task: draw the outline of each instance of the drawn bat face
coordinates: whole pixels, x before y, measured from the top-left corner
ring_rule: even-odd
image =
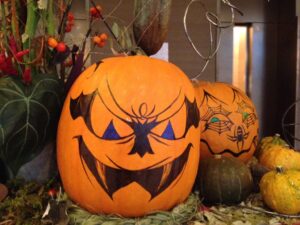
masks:
[[[186,80],[175,81],[173,87],[168,88],[162,84],[171,78],[171,74],[162,73],[162,81],[157,83],[152,74],[142,76],[135,73],[136,67],[117,75],[111,72],[107,72],[109,61],[101,64],[93,66],[80,76],[69,94],[62,114],[68,122],[65,126],[60,123],[59,134],[61,141],[61,152],[68,148],[67,143],[71,146],[67,152],[71,154],[76,154],[76,160],[71,162],[83,183],[78,189],[69,188],[68,194],[80,204],[95,212],[118,213],[131,216],[141,215],[150,210],[163,209],[162,205],[163,201],[169,201],[166,207],[171,207],[186,195],[187,196],[193,184],[189,179],[195,179],[199,157],[199,144],[197,140],[200,134],[200,116],[196,98],[193,87]],[[79,183],[66,176],[71,166],[61,165],[68,163],[64,152],[58,157],[65,188]],[[93,193],[93,200],[88,196],[84,198],[85,202],[78,195],[84,187]],[[128,84],[123,84],[122,79]],[[90,86],[84,87],[89,82]]]
[[[167,106],[165,110],[155,114],[155,108],[148,114],[146,103],[142,103],[139,108],[138,113],[133,110],[129,113],[123,110],[116,100],[110,88],[109,82],[107,85],[112,98],[119,109],[128,115],[131,120],[127,120],[119,116],[110,109],[98,90],[88,95],[80,95],[78,98],[70,100],[70,111],[73,121],[81,117],[84,121],[88,129],[94,137],[95,141],[98,142],[99,149],[95,148],[92,144],[88,148],[89,140],[86,140],[82,135],[74,136],[75,140],[77,138],[79,151],[82,162],[82,166],[90,170],[97,181],[111,198],[115,192],[133,182],[140,184],[143,187],[151,194],[151,198],[155,197],[167,188],[178,176],[183,171],[188,158],[192,143],[185,143],[186,147],[182,153],[174,158],[171,150],[181,152],[176,149],[176,143],[182,143],[191,127],[198,127],[199,121],[199,112],[195,100],[192,104],[186,97],[184,100],[174,112],[160,120],[160,115],[167,112],[172,105]],[[136,156],[142,162],[146,154],[155,157],[157,162],[148,165],[144,168],[131,170],[126,167],[122,158],[114,156],[113,151],[117,148],[124,149],[125,157],[130,156]],[[112,115],[112,117],[108,122],[106,129],[102,134],[96,131],[93,125],[93,119],[92,114],[98,112],[93,112],[93,104],[97,104],[96,100],[97,98]],[[186,123],[184,133],[180,136],[176,137],[171,120],[182,110],[186,111]],[[155,142],[162,147],[169,148],[168,152],[165,157],[155,156],[156,152],[152,147],[151,142]],[[131,130],[128,134],[121,136],[114,125],[114,121],[122,123]],[[164,125],[164,130],[161,134],[154,131],[156,127],[165,122],[168,121],[167,125]],[[175,103],[179,97],[178,95],[172,103]],[[102,146],[108,145],[103,151]],[[107,159],[111,162],[106,164]],[[151,182],[147,181],[151,178]]]
[[[244,161],[250,159],[256,149],[258,133],[258,120],[255,108],[252,102],[246,95],[236,88],[230,85],[222,83],[202,83],[199,88],[201,92],[201,104],[200,108],[201,112],[201,128],[202,132],[201,139],[201,153],[203,158],[216,154],[221,154],[232,157],[236,157]]]

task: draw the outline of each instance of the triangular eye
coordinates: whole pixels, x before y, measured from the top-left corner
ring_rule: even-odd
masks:
[[[119,140],[121,138],[119,134],[117,132],[113,124],[113,121],[111,121],[105,131],[102,137],[102,139],[111,140]]]
[[[169,121],[167,126],[165,130],[161,136],[162,138],[170,140],[175,140],[175,136],[174,131],[170,122],[171,121]]]

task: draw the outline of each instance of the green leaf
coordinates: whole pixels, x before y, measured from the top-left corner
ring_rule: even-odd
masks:
[[[132,40],[128,29],[125,28],[127,27],[124,27],[123,32],[123,36],[125,40],[126,44],[126,48],[129,49],[131,49],[133,46]]]
[[[117,38],[119,38],[120,33],[120,29],[121,30],[119,26],[115,21],[112,26],[112,30],[114,34],[116,37]]]
[[[10,77],[6,77],[0,78],[0,157],[15,176],[21,166],[32,159],[39,154],[45,141],[54,134],[60,110],[62,104],[61,100],[62,94],[62,87],[59,81],[55,76],[45,75],[36,75],[31,85],[26,86],[18,79]]]

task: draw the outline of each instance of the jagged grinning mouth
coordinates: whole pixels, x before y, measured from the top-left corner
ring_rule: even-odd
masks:
[[[105,165],[95,158],[86,145],[81,135],[73,138],[78,139],[80,158],[81,156],[81,162],[86,174],[90,181],[91,181],[87,172],[87,169],[89,169],[99,184],[103,189],[107,193],[112,200],[113,198],[113,194],[122,188],[134,182],[138,183],[141,186],[151,195],[150,201],[170,186],[183,172],[185,168],[189,155],[190,149],[194,146],[190,143],[189,143],[182,154],[171,162],[165,164],[165,165],[154,167],[160,164],[167,159],[163,160],[162,161],[144,169],[138,170],[128,170],[119,166],[114,162],[110,159],[118,168],[115,168]]]
[[[225,149],[219,152],[214,152],[207,141],[203,139],[200,140],[200,142],[205,144],[208,148],[209,152],[213,155],[218,154],[223,154],[227,153],[233,155],[231,156],[237,157],[241,156],[243,154],[248,153],[251,149],[251,148],[254,144],[254,149],[256,148],[256,144],[257,136],[254,136],[252,140],[251,144],[248,149],[243,149],[239,152],[235,152],[229,149]]]

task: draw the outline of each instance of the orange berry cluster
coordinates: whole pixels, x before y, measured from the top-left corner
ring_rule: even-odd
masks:
[[[48,43],[47,41],[49,47],[56,49],[57,52],[65,52],[67,48],[65,43],[63,42],[58,42],[55,38],[51,37],[49,37],[48,39]]]
[[[91,7],[90,9],[90,13],[91,17],[96,18],[100,18],[101,16],[102,11],[102,7],[99,5],[95,6],[97,7]]]
[[[102,33],[102,34],[97,35],[93,37],[93,43],[96,45],[101,48],[105,46],[106,44],[106,40],[107,42],[108,37],[106,33]]]
[[[66,33],[71,32],[72,28],[74,24],[74,20],[75,18],[73,14],[74,13],[69,12],[67,17],[67,21],[66,25],[65,30]]]

